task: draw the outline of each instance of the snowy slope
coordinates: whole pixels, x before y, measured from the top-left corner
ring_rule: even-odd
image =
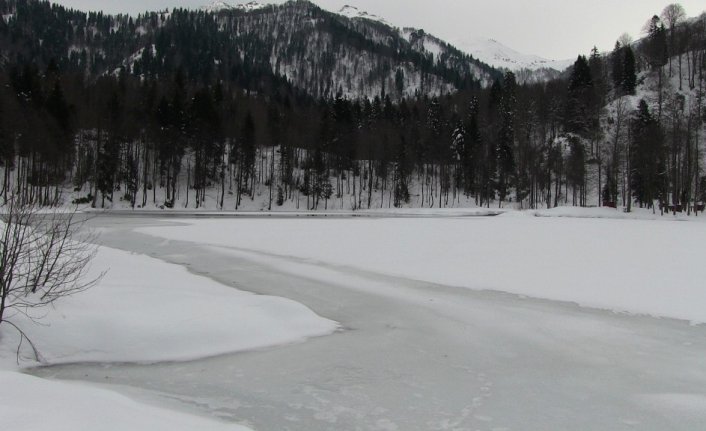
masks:
[[[475,58],[493,67],[515,71],[526,69],[533,71],[541,69],[552,69],[558,71],[563,71],[573,64],[573,60],[551,60],[535,55],[523,54],[493,39],[485,38],[471,38],[467,39],[452,39],[447,42]],[[336,13],[352,19],[367,19],[380,22],[387,25],[393,26],[383,18],[350,5],[346,5]],[[424,48],[437,58],[444,49],[441,45],[425,41]],[[401,35],[409,41],[409,34],[418,30],[410,28],[404,28]]]
[[[220,0],[213,0],[210,4],[202,6],[201,9],[202,10],[209,13],[214,13],[219,12],[225,10],[233,10],[234,6],[224,1]]]
[[[483,38],[474,38],[470,39],[452,39],[447,42],[477,59],[493,67],[515,71],[526,69],[533,71],[541,69],[552,69],[558,71],[563,71],[573,64],[573,60],[550,60],[539,56],[524,54],[504,45],[493,39]],[[350,5],[346,5],[336,13],[352,19],[367,19],[380,22],[387,25],[393,26],[383,18]],[[426,52],[433,54],[435,59],[447,49],[443,46],[446,42],[440,40],[435,44],[433,36],[427,35],[430,40],[424,40],[424,48]],[[400,33],[405,39],[410,40],[410,35],[421,31],[413,28],[403,28]]]
[[[267,4],[260,3],[256,1],[249,1],[251,2],[237,4],[233,7],[236,9],[242,10],[248,12],[261,9],[269,5]]]
[[[533,71],[541,69],[552,69],[558,71],[563,71],[573,64],[573,60],[551,60],[535,55],[524,54],[502,44],[494,39],[482,38],[472,38],[468,39],[452,39],[447,42],[475,58],[493,67],[515,71],[526,69]],[[380,22],[387,25],[393,26],[383,18],[350,5],[346,5],[336,13],[352,19],[367,19]],[[444,51],[443,43],[433,43],[433,36],[431,41],[424,41],[425,51],[433,54],[435,59]],[[404,28],[400,33],[409,41],[409,35],[419,30],[411,28]]]
[[[570,59],[564,60],[551,60],[539,56],[526,54],[521,53],[493,39],[481,38],[470,38],[466,39],[451,40],[450,43],[476,58],[494,67],[515,71],[523,69],[536,70],[544,68],[554,69],[558,71],[562,71],[568,68],[574,61]]]
[[[380,22],[387,25],[392,25],[383,18],[373,14],[371,14],[358,8],[354,6],[348,5],[344,5],[337,13],[348,18],[353,19],[366,19]]]
[[[227,10],[240,10],[248,12],[251,11],[261,9],[267,6],[266,4],[262,4],[255,1],[251,1],[246,3],[234,4],[221,0],[215,0],[207,5],[202,6],[201,9],[206,12],[213,13],[222,11]]]

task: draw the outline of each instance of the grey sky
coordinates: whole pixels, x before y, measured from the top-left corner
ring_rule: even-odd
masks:
[[[615,40],[626,31],[634,37],[639,37],[642,26],[653,15],[659,13],[671,0],[314,0],[318,5],[330,10],[337,10],[346,4],[351,4],[369,12],[383,17],[394,25],[419,27],[444,39],[460,39],[478,36],[492,38],[523,53],[540,55],[552,59],[572,58],[580,53],[587,53],[596,44],[602,51],[611,49]],[[123,12],[135,14],[147,10],[157,10],[176,6],[197,7],[212,2],[208,0],[59,0],[55,2],[84,10],[103,10],[110,13]],[[680,0],[690,16],[700,15],[706,8],[703,0]],[[282,3],[284,0],[259,0],[266,3]],[[232,4],[247,0],[230,0]]]

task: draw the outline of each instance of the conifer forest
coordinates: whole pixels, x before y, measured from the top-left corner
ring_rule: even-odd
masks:
[[[420,31],[401,33],[379,22],[349,19],[323,10],[304,0],[293,1],[249,12],[234,10],[210,12],[180,9],[129,16],[77,11],[43,1],[0,0],[0,33],[0,161],[3,170],[0,199],[15,191],[28,201],[54,206],[68,190],[75,201],[103,209],[118,201],[132,208],[185,206],[236,209],[258,194],[269,209],[295,202],[298,209],[480,206],[538,208],[568,205],[641,206],[658,210],[700,211],[706,189],[703,167],[706,20],[654,15],[647,25],[643,39],[617,41],[613,52],[580,54],[570,70],[548,80],[518,79],[524,74],[497,70]],[[428,40],[436,40],[442,50],[434,56],[423,47]]]

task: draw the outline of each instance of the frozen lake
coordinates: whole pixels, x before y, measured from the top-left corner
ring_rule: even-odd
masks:
[[[281,238],[281,220],[263,219],[203,221],[211,225],[191,235],[179,219],[162,220],[152,217],[98,217],[90,222],[100,230],[103,245],[147,255],[188,267],[191,271],[230,286],[260,294],[286,297],[306,305],[319,315],[341,323],[343,331],[302,343],[181,363],[129,364],[73,364],[33,370],[41,377],[94,382],[146,402],[247,425],[256,430],[529,430],[703,430],[706,425],[706,326],[676,319],[627,314],[519,295],[521,287],[507,286],[515,294],[470,289],[453,281],[450,267],[435,268],[448,283],[436,283],[426,273],[402,278],[393,265],[411,265],[418,256],[411,252],[384,264],[389,271],[374,266],[385,254],[385,247],[355,233],[356,223],[370,223],[371,219],[317,220],[287,220],[288,228],[311,240],[307,250],[286,249],[293,238]],[[512,233],[513,228],[528,235],[512,238],[531,262],[534,225],[544,237],[545,221],[521,221],[503,217],[488,219],[449,219],[452,224],[464,223],[466,233],[482,242],[489,229]],[[601,221],[583,222],[552,220],[559,232],[593,236],[592,227],[627,231],[640,224],[600,226]],[[667,237],[675,233],[690,238],[701,223],[676,223],[663,228]],[[505,265],[491,267],[501,280],[517,268],[519,256],[510,254]],[[431,246],[443,219],[431,219],[430,232],[418,232],[435,253],[444,253]],[[401,223],[398,219],[383,219],[376,235],[383,240]],[[335,245],[369,255],[371,262],[350,260],[336,251]],[[331,239],[331,222],[342,222],[349,236]],[[183,239],[151,236],[175,225]],[[218,223],[243,223],[231,239]],[[605,303],[630,303],[631,298],[620,293]],[[670,266],[668,255],[663,266],[668,276],[681,267]],[[685,305],[672,311],[693,316],[687,300]],[[700,273],[690,273],[678,279],[682,286]],[[625,268],[629,273],[651,271],[656,268]],[[659,312],[659,306],[646,301],[645,310]],[[570,276],[580,281],[590,276],[578,272]],[[535,277],[553,278],[553,274],[538,271]],[[557,297],[582,303],[584,297]],[[478,278],[492,278],[477,267]],[[556,291],[546,293],[554,300]],[[495,244],[500,254],[503,244]],[[469,266],[485,264],[469,261]]]

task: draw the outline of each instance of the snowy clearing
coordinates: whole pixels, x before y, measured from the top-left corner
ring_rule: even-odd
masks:
[[[706,275],[699,250],[706,242],[706,233],[702,223],[666,222],[662,220],[639,220],[524,217],[533,214],[513,213],[501,217],[481,218],[408,219],[404,218],[269,220],[265,219],[219,220],[188,220],[185,226],[143,228],[140,232],[169,239],[189,241],[286,257],[296,257],[310,263],[319,262],[421,281],[482,290],[494,290],[545,299],[574,302],[583,306],[706,323],[706,292],[702,283]]]

